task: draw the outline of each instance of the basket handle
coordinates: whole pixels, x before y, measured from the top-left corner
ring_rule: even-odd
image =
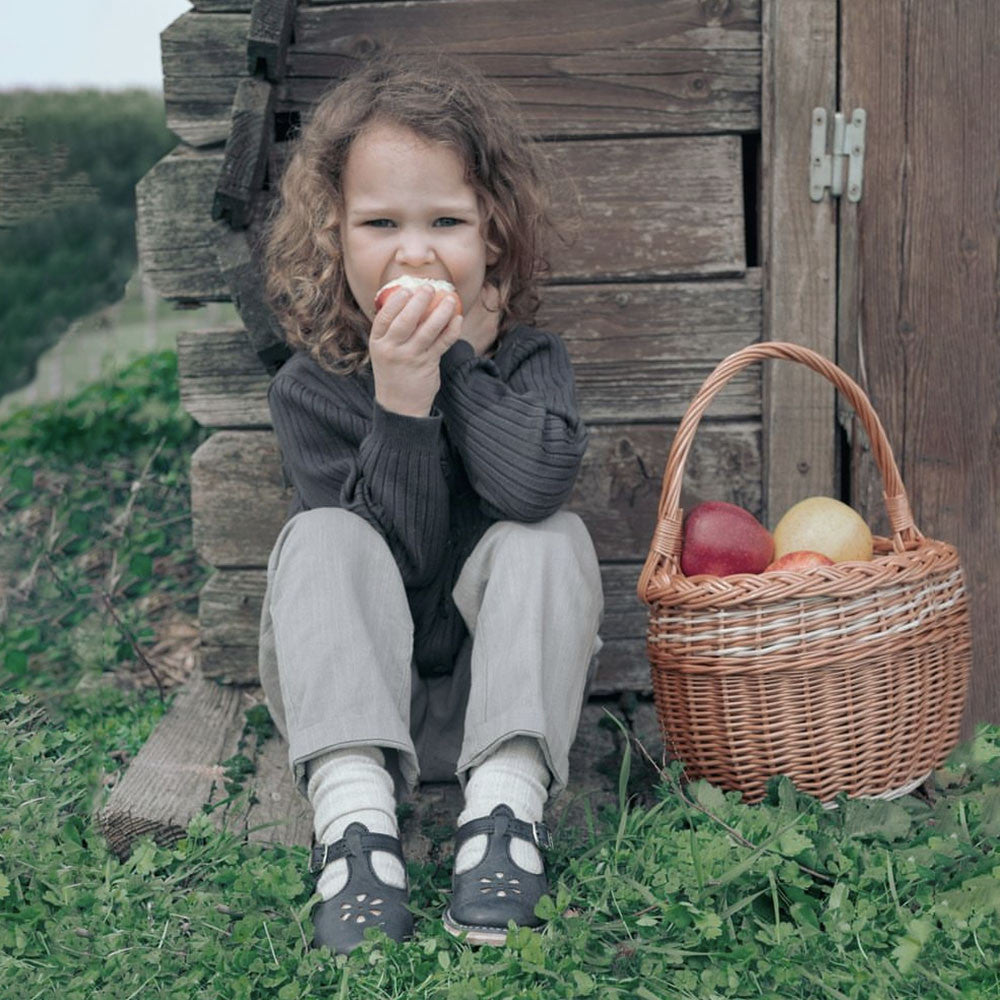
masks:
[[[907,496],[889,443],[877,414],[860,386],[838,367],[814,351],[791,343],[772,341],[750,345],[726,357],[705,380],[684,414],[673,441],[664,473],[656,527],[645,564],[639,579],[638,597],[648,603],[646,595],[652,578],[665,566],[671,576],[678,575],[683,514],[679,504],[684,469],[696,429],[703,414],[714,397],[737,372],[759,361],[774,359],[795,361],[805,365],[830,380],[850,403],[859,417],[870,441],[874,458],[883,482],[883,497],[893,535],[893,546],[896,551],[904,550],[907,542],[918,541],[923,537],[915,525]]]

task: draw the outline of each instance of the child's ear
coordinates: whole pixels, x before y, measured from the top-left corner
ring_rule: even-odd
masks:
[[[493,266],[499,261],[501,252],[500,248],[488,241],[486,243],[486,262],[488,266]]]

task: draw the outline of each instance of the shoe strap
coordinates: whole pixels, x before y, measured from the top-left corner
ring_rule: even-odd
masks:
[[[462,825],[455,834],[455,847],[456,853],[465,842],[472,837],[484,834],[488,835],[496,833],[498,824],[502,825],[509,834],[532,843],[541,850],[551,848],[551,839],[547,826],[542,822],[525,822],[514,817],[501,814],[477,818],[469,821]]]
[[[313,846],[310,859],[309,871],[312,875],[320,872],[329,864],[340,859],[350,857],[360,857],[365,853],[369,854],[375,851],[382,851],[392,854],[405,864],[405,860],[399,839],[390,835],[370,832],[361,824],[350,824],[341,839],[331,844],[317,844]]]

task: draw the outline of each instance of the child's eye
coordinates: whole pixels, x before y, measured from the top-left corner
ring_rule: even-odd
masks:
[[[441,217],[435,220],[434,225],[438,227],[451,227],[461,225],[464,220],[452,217]]]
[[[388,228],[394,225],[394,223],[391,219],[383,218],[377,218],[375,219],[367,220],[364,225],[377,228]]]

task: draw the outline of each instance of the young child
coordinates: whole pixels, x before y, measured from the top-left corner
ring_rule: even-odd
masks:
[[[547,212],[540,155],[517,127],[518,113],[508,97],[472,71],[454,63],[380,56],[320,100],[287,166],[266,246],[268,289],[294,352],[271,383],[268,402],[294,500],[269,561],[260,637],[260,678],[273,718],[287,740],[293,778],[314,809],[315,841],[311,869],[319,872],[314,943],[344,953],[359,944],[368,926],[401,940],[413,931],[396,817],[396,794],[424,780],[459,780],[464,791],[447,928],[474,943],[503,943],[508,921],[535,926],[534,906],[545,890],[543,806],[567,784],[568,758],[596,654],[603,603],[597,558],[581,519],[560,509],[570,495],[586,445],[566,349],[557,335],[533,328]],[[457,291],[429,310],[430,290],[395,290],[376,312],[376,291],[403,275],[449,281]]]

